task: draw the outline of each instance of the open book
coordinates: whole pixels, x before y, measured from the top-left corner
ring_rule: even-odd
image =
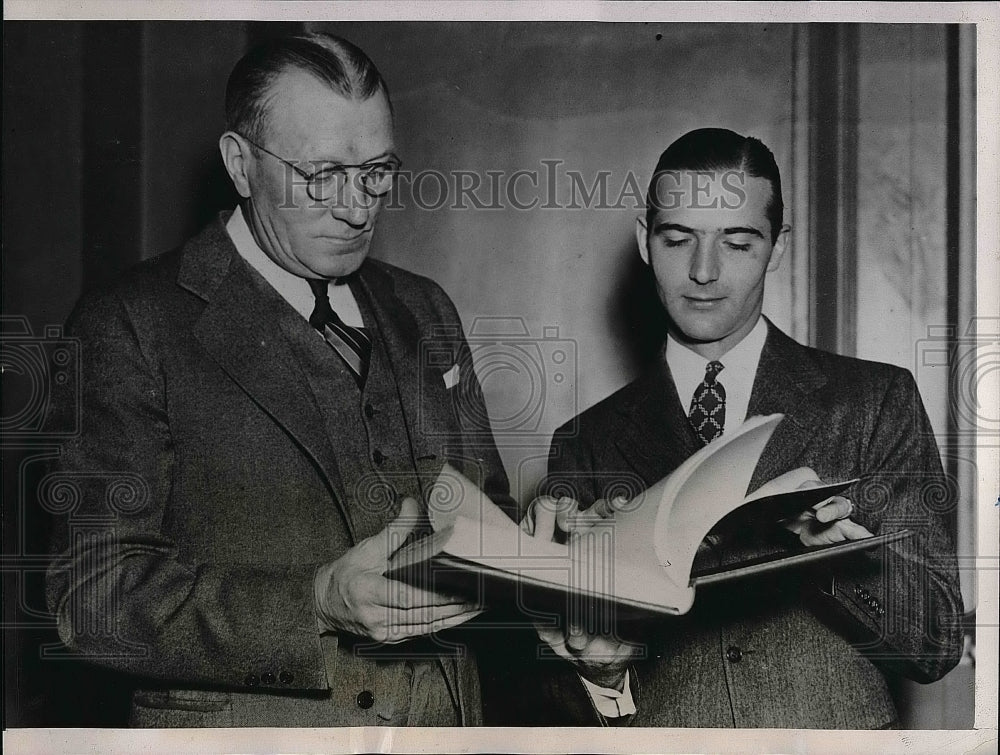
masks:
[[[721,437],[692,455],[670,475],[642,493],[607,521],[564,544],[551,541],[551,533],[527,534],[470,481],[446,463],[426,493],[432,534],[395,552],[385,575],[440,590],[461,588],[482,590],[487,582],[507,583],[518,599],[524,591],[558,591],[648,612],[682,615],[693,605],[696,585],[777,569],[877,545],[909,535],[906,531],[782,554],[778,557],[734,565],[699,576],[691,573],[699,545],[721,519],[743,512],[762,512],[773,521],[800,513],[845,489],[857,480],[799,488],[805,481],[817,479],[807,468],[795,469],[765,484],[749,497],[744,495],[759,458],[783,414],[751,418],[732,433]]]

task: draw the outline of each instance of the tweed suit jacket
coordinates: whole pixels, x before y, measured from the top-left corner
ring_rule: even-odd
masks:
[[[320,726],[349,722],[357,689],[346,690],[335,661],[339,636],[319,633],[313,602],[313,577],[318,565],[338,557],[359,540],[345,503],[357,481],[343,478],[309,384],[280,329],[273,306],[227,236],[224,215],[181,248],[136,266],[111,288],[85,296],[71,317],[67,331],[81,343],[82,375],[81,435],[64,449],[52,479],[73,485],[76,497],[57,520],[57,558],[48,574],[48,597],[63,642],[95,662],[132,674],[145,689],[137,703],[160,712],[152,721],[159,726],[299,725]],[[506,476],[488,430],[475,423],[486,411],[457,313],[447,295],[432,281],[370,258],[360,267],[357,282],[375,317],[366,324],[387,353],[415,458],[449,458],[475,476],[495,500],[508,505]],[[474,659],[442,655],[440,662],[463,723],[477,724],[481,714]],[[442,373],[459,363],[461,384],[449,390]],[[341,409],[361,415],[356,397]],[[368,454],[366,437],[339,441],[362,444]]]
[[[828,562],[817,570],[699,590],[690,614],[641,627],[620,626],[619,631],[645,641],[646,657],[634,666],[633,691],[639,706],[629,725],[693,727],[874,728],[893,725],[897,718],[883,675],[899,673],[926,683],[941,677],[958,662],[961,650],[961,603],[952,538],[944,517],[956,502],[944,478],[936,445],[913,379],[907,371],[888,365],[846,358],[802,346],[768,323],[769,331],[754,384],[747,416],[785,413],[754,471],[749,491],[794,467],[809,466],[824,480],[862,479],[844,494],[855,504],[854,519],[876,534],[906,527],[916,530],[916,537],[850,561]],[[664,361],[643,376],[583,413],[553,436],[549,481],[573,485],[585,506],[603,495],[609,484],[648,486],[667,475],[699,447]],[[564,665],[526,663],[520,672],[549,702],[517,709],[509,708],[510,693],[488,694],[487,723],[593,725],[601,722],[575,675]],[[780,532],[732,535],[695,567],[721,564],[785,548]]]

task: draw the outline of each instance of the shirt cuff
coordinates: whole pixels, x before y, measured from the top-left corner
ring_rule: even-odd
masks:
[[[580,677],[598,712],[606,718],[617,718],[635,713],[636,709],[630,687],[630,671],[626,670],[622,691],[601,687],[584,678]]]

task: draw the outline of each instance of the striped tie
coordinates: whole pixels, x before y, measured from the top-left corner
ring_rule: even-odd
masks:
[[[315,307],[309,319],[310,324],[321,333],[327,342],[337,353],[352,371],[359,386],[363,387],[371,355],[371,340],[364,328],[346,325],[332,309],[328,295],[329,281],[324,279],[306,279],[315,297]]]

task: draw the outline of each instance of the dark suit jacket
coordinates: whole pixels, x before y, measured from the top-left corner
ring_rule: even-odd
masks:
[[[341,689],[335,662],[337,635],[319,635],[313,604],[313,576],[318,565],[342,555],[358,539],[343,503],[356,480],[342,478],[311,387],[280,329],[274,302],[261,295],[261,281],[235,250],[220,219],[179,249],[137,266],[112,288],[84,297],[71,318],[68,331],[81,345],[83,395],[81,407],[83,433],[67,447],[50,482],[73,494],[59,511],[58,550],[64,551],[49,573],[49,600],[63,641],[93,661],[134,674],[146,686],[159,683],[159,691],[144,693],[143,704],[166,711],[158,725],[329,725],[349,719],[357,689]],[[486,414],[456,310],[446,294],[430,280],[370,259],[359,270],[357,286],[372,306],[374,334],[387,348],[415,457],[479,459],[487,491],[508,504],[506,478],[488,430],[474,424]],[[478,723],[481,709],[475,667],[467,655],[441,660],[464,723]],[[441,375],[456,362],[462,365],[462,386],[449,392]],[[356,399],[343,405],[342,412],[361,413]],[[364,437],[339,441],[367,444]],[[424,346],[435,359],[421,357]]]
[[[788,470],[808,465],[824,480],[863,479],[845,493],[856,505],[853,518],[876,534],[906,527],[917,530],[918,536],[881,552],[814,572],[700,590],[688,616],[642,627],[637,635],[647,642],[648,658],[636,664],[638,711],[630,724],[688,727],[874,728],[893,724],[896,716],[882,672],[901,673],[924,682],[940,678],[959,661],[962,638],[958,620],[962,612],[953,545],[945,517],[957,500],[943,475],[936,445],[913,379],[907,371],[887,365],[842,357],[798,345],[771,324],[750,400],[748,415],[785,414],[755,469],[750,490]],[[578,433],[571,422],[554,435],[549,481],[572,485],[587,506],[620,477],[628,485],[638,476],[646,487],[667,475],[699,447],[664,362],[579,416]],[[551,701],[518,709],[487,707],[487,723],[595,724],[600,722],[575,675],[554,664],[528,664],[521,675],[536,674],[535,687]],[[714,553],[718,563],[785,546],[774,542],[724,544]],[[487,702],[502,702],[509,695],[491,695]],[[622,626],[620,632],[636,632],[636,627]]]

